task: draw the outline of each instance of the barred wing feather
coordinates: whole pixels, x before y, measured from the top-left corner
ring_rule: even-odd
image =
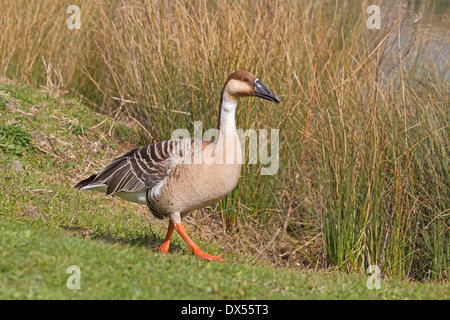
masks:
[[[147,189],[151,189],[159,184],[168,176],[170,169],[188,155],[192,143],[191,139],[182,139],[178,140],[171,140],[158,142],[142,148],[137,148],[121,155],[104,168],[97,173],[78,183],[75,187],[81,189],[88,189],[92,187],[102,186],[106,187],[106,195],[112,195],[122,191],[131,192],[135,192]]]

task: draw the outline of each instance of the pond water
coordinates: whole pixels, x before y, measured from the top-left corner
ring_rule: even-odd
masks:
[[[402,51],[402,60],[410,67],[414,68],[418,74],[426,73],[431,68],[448,80],[450,79],[449,65],[450,57],[450,0],[441,0],[431,1],[416,0],[412,1],[393,1],[388,8],[381,7],[382,17],[382,23],[386,26],[393,25],[394,29],[388,40],[389,53],[384,64],[383,63],[382,69],[385,74],[383,82],[398,71],[394,66],[398,66],[400,44]],[[398,18],[400,14],[403,18],[403,23],[401,27],[400,42],[398,38]]]

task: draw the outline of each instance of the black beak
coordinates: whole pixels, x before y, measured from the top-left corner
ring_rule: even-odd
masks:
[[[261,98],[277,103],[280,103],[281,100],[279,96],[276,95],[267,88],[257,79],[255,82],[255,90],[254,95]]]

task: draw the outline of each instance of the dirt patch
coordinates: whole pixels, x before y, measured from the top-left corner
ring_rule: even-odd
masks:
[[[41,212],[40,212],[39,208],[36,207],[31,204],[30,203],[24,211],[23,210],[23,215],[27,217],[34,218],[40,217],[41,216]]]
[[[12,171],[19,173],[23,173],[25,171],[23,167],[21,162],[18,160],[13,160],[12,163],[12,168],[11,166]]]

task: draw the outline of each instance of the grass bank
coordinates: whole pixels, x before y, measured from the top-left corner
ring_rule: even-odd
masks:
[[[388,279],[382,271],[381,290],[368,290],[366,283],[369,275],[364,274],[275,268],[266,262],[255,265],[245,242],[235,242],[232,251],[225,243],[229,236],[224,229],[215,230],[216,239],[208,238],[208,229],[203,230],[196,224],[188,223],[192,238],[212,254],[222,253],[227,263],[208,263],[193,256],[178,236],[174,235],[170,254],[162,255],[154,249],[163,242],[166,225],[150,219],[147,208],[96,193],[80,192],[72,188],[81,172],[102,166],[116,154],[128,149],[134,135],[129,123],[97,114],[78,100],[67,98],[54,98],[45,91],[38,91],[12,81],[4,81],[0,86],[0,144],[2,148],[0,162],[0,282],[2,299],[283,299],[446,299],[449,284],[427,283],[413,283],[394,278]],[[66,284],[72,273],[67,273],[67,268],[73,264],[80,268],[81,289],[69,290]],[[207,221],[214,220],[212,215],[201,218]]]
[[[275,270],[273,268],[253,267],[231,263],[208,263],[191,256],[178,253],[163,255],[140,245],[115,245],[102,241],[95,241],[67,236],[56,230],[45,230],[1,219],[0,224],[0,240],[2,247],[0,254],[0,271],[1,299],[445,299],[448,292],[448,286],[440,284],[411,283],[397,280],[381,281],[379,290],[369,290],[366,285],[367,276],[351,275],[336,273],[305,271],[300,272]],[[80,289],[68,289],[67,282],[74,272],[67,272],[68,266],[77,265],[80,269]]]

